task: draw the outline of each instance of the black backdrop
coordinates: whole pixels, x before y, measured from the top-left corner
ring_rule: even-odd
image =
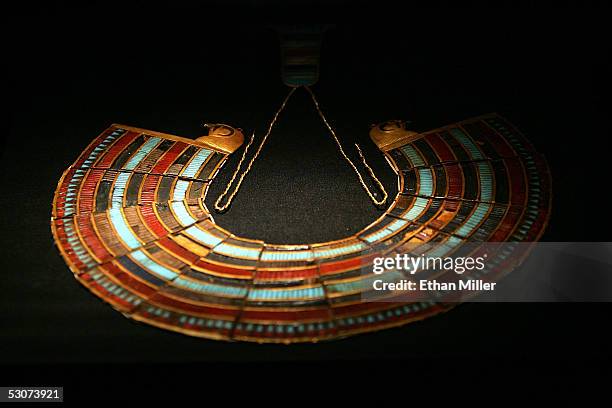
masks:
[[[187,337],[131,322],[91,295],[74,280],[53,244],[49,226],[52,193],[62,172],[93,137],[114,122],[191,137],[202,134],[201,121],[229,123],[261,136],[287,90],[280,81],[278,40],[268,24],[260,21],[272,9],[256,7],[220,13],[193,6],[149,9],[102,4],[29,10],[24,7],[8,17],[3,29],[9,128],[1,152],[2,253],[0,359],[17,382],[60,378],[55,383],[86,383],[92,378],[149,381],[145,376],[131,376],[145,364],[168,363],[160,372],[213,372],[242,363],[283,363],[283,367],[310,367],[324,372],[337,360],[359,365],[407,360],[417,371],[437,375],[444,370],[487,371],[495,367],[561,367],[561,372],[571,372],[573,366],[608,360],[610,336],[601,328],[612,310],[608,304],[467,304],[436,318],[408,326],[323,344],[282,346],[215,342]],[[548,158],[553,176],[554,201],[552,219],[543,239],[550,241],[609,241],[606,194],[608,121],[604,105],[607,98],[610,47],[606,39],[606,9],[472,9],[368,11],[358,22],[339,23],[325,35],[321,58],[321,79],[314,89],[325,112],[348,148],[358,140],[374,168],[393,192],[395,178],[366,136],[369,124],[392,118],[408,119],[415,130],[424,130],[496,110],[516,124]],[[227,215],[215,216],[218,223],[240,235],[280,243],[332,240],[357,232],[378,215],[322,125],[304,91],[297,92]],[[347,13],[347,7],[320,6],[314,9],[322,20]],[[235,156],[226,167],[232,170],[238,160]],[[216,198],[221,183],[210,194]]]

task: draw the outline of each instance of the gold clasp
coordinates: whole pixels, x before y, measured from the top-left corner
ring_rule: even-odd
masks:
[[[237,150],[244,142],[244,136],[241,130],[225,124],[212,124],[204,123],[203,126],[208,129],[208,135],[202,136],[194,140],[207,145],[217,150],[220,150],[225,153],[230,154]]]
[[[414,141],[422,137],[422,135],[414,131],[408,130],[406,128],[406,122],[399,120],[390,120],[372,126],[369,133],[371,140],[383,151],[388,151],[394,148]]]

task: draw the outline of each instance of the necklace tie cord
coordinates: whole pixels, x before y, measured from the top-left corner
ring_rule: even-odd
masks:
[[[257,150],[249,162],[246,168],[239,178],[233,190],[224,205],[222,202],[229,192],[233,184],[236,179],[245,159],[249,148],[254,140],[254,132],[252,135],[242,154],[240,161],[230,180],[223,191],[218,197],[213,206],[217,212],[224,212],[229,208],[241,185],[244,179],[251,169],[253,164],[258,157],[270,134],[280,114],[285,108],[287,103],[297,88],[293,87],[284,99],[280,107],[276,112],[268,127],[267,131],[261,141]],[[376,193],[372,192],[365,182],[360,172],[354,163],[346,154],[339,139],[323,113],[313,92],[308,86],[304,86],[310,96],[321,119],[329,131],[337,146],[340,153],[355,172],[361,185],[376,206],[381,206],[385,204],[388,198],[388,193],[372,169],[368,164],[358,144],[355,144],[358,153],[364,166],[382,194],[382,199],[376,199]],[[401,127],[390,134],[385,134],[383,128],[380,128],[382,133],[383,146],[377,143],[378,147],[382,149],[388,144],[398,141],[398,135],[403,137],[406,134],[405,127],[401,133]],[[376,141],[371,132],[371,136],[376,143]]]

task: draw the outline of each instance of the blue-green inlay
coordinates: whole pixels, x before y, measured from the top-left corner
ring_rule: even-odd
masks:
[[[201,149],[194,157],[189,164],[182,174],[183,177],[193,178],[197,173],[212,151],[205,149]]]
[[[106,289],[110,292],[122,299],[136,306],[140,304],[142,301],[141,299],[129,291],[122,287],[116,285],[111,281],[103,274],[97,270],[93,270],[90,275],[98,284]]]
[[[315,249],[313,254],[317,257],[321,257],[338,256],[350,253],[359,251],[365,249],[366,247],[364,243],[359,242],[354,244],[336,248],[328,249]]]
[[[468,219],[454,234],[461,236],[466,237],[474,231],[478,225],[484,218],[491,206],[490,204],[484,203],[480,203],[475,210]]]
[[[78,236],[75,231],[74,226],[72,219],[64,219],[64,230],[66,234],[68,243],[72,249],[74,253],[78,258],[85,266],[89,268],[95,266],[96,263],[83,246]]]
[[[479,173],[480,187],[480,199],[483,201],[491,201],[493,196],[493,179],[492,170],[489,164],[485,162],[481,162],[477,164]]]
[[[131,249],[135,249],[141,246],[141,243],[130,229],[123,216],[121,209],[116,207],[113,207],[108,211],[111,222],[117,233],[124,243]]]
[[[251,289],[248,295],[248,300],[266,300],[281,301],[299,299],[319,299],[324,297],[324,290],[322,286],[317,286],[315,287],[307,288],[285,289],[280,290],[264,289]]]
[[[137,167],[138,164],[157,146],[161,139],[156,137],[152,137],[146,141],[136,153],[131,157],[129,161],[125,164],[124,169],[128,170],[132,170]]]
[[[384,238],[392,233],[392,231],[385,229],[383,229],[376,232],[365,237],[363,238],[369,243],[370,243],[378,241]]]
[[[428,256],[433,258],[434,257],[440,257],[444,256],[455,248],[464,241],[456,237],[449,237],[447,240],[437,245],[433,249],[428,252]]]
[[[419,177],[419,194],[425,196],[431,196],[433,193],[433,177],[432,173],[430,169],[418,169]]]
[[[406,219],[411,221],[417,219],[425,209],[427,207],[428,201],[427,199],[421,197],[417,197],[413,205],[413,206],[402,218]]]
[[[221,243],[215,247],[214,252],[229,256],[251,259],[258,259],[259,255],[260,249],[252,248],[237,246],[226,243]]]
[[[264,251],[261,256],[261,261],[294,261],[305,260],[313,258],[313,252],[308,250],[297,250],[295,251]]]
[[[175,201],[181,201],[186,197],[186,193],[189,186],[189,182],[187,181],[182,180],[178,180],[175,185],[173,192],[173,196],[172,200]]]
[[[404,220],[398,219],[387,225],[386,228],[394,232],[402,228],[407,224],[408,224],[408,221]]]
[[[125,131],[121,130],[116,130],[105,138],[102,142],[95,147],[82,164],[80,169],[76,169],[67,186],[67,196],[64,208],[65,216],[75,214],[75,203],[69,202],[74,200],[78,187],[84,176],[86,169],[90,168],[102,151],[115,139]]]
[[[411,163],[413,167],[426,165],[421,156],[412,145],[407,145],[403,147],[400,149],[404,152]]]
[[[172,280],[178,276],[179,274],[161,265],[152,259],[148,257],[145,253],[140,250],[138,250],[131,253],[130,256],[137,261],[146,269],[153,272],[158,275],[168,280]]]
[[[334,294],[352,292],[360,292],[370,290],[374,287],[374,281],[380,281],[386,283],[398,282],[405,278],[403,274],[397,271],[390,271],[379,275],[372,275],[362,276],[355,280],[348,282],[342,282],[331,284],[326,286],[328,292]]]
[[[392,234],[400,229],[409,222],[405,220],[398,220],[400,219],[394,221],[389,224],[384,228],[376,232],[366,236],[362,238],[369,243],[372,243],[383,239]]]
[[[171,205],[173,211],[180,223],[184,226],[192,225],[198,221],[191,216],[186,207],[185,202],[179,201],[181,202],[172,202]]]
[[[471,138],[464,133],[460,128],[454,128],[449,131],[461,144],[469,153],[472,159],[484,159],[484,157],[479,149],[471,139]]]
[[[232,286],[228,285],[222,285],[200,282],[193,281],[182,277],[178,277],[173,281],[173,285],[189,290],[201,293],[206,293],[224,296],[239,297],[246,297],[247,289],[243,287]]]
[[[123,207],[123,199],[131,173],[120,173],[115,181],[111,198],[111,207]]]
[[[194,226],[188,228],[184,230],[185,233],[200,242],[210,247],[214,247],[222,241],[222,239],[215,236],[211,234],[206,231],[202,230],[194,225]]]

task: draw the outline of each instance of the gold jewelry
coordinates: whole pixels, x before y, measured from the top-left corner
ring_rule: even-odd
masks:
[[[407,253],[449,255],[462,251],[479,252],[467,245],[493,241],[534,242],[541,237],[550,215],[550,179],[546,162],[510,123],[493,113],[422,133],[409,132],[402,121],[389,121],[370,128],[370,135],[398,176],[398,191],[384,214],[358,233],[336,241],[282,245],[237,236],[216,224],[204,201],[209,187],[227,159],[245,141],[241,130],[227,125],[208,125],[208,134],[195,140],[123,125],[112,125],[91,142],[61,177],[53,199],[51,226],[55,243],[78,281],[129,318],[169,330],[212,339],[286,343],[327,340],[392,327],[433,316],[452,307],[458,299],[441,291],[429,297],[394,297],[372,300],[372,279],[380,279],[383,284],[400,283],[409,277],[396,270],[377,275],[372,274],[373,259]],[[253,134],[227,187],[215,203],[215,210],[226,210],[261,151],[279,115],[295,89],[291,90],[275,115],[256,152],[238,179],[238,175],[254,138]],[[486,269],[478,274],[493,282],[519,265],[529,250],[518,249],[488,260]],[[369,196],[377,204],[388,197],[357,145],[358,152],[366,168],[385,195],[376,201],[353,162],[349,160],[310,89],[306,87],[345,160],[351,165]],[[448,275],[439,271],[420,271],[418,277],[446,279]],[[225,205],[221,202],[239,178]],[[466,272],[463,279],[475,277]]]

